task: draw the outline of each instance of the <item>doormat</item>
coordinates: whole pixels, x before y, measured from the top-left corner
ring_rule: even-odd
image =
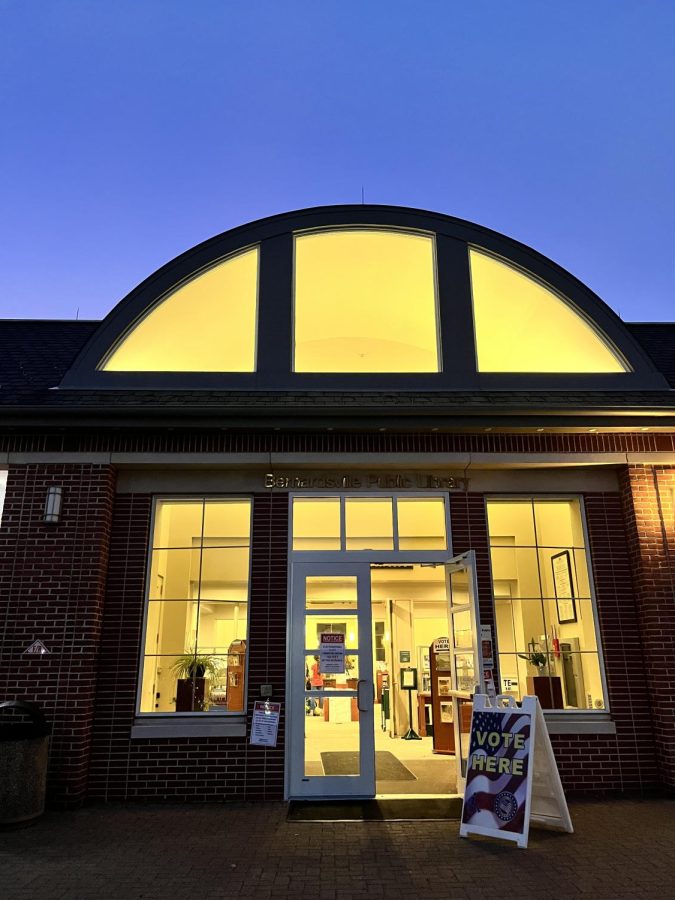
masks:
[[[325,775],[330,776],[359,775],[359,751],[327,751],[320,754]],[[399,781],[416,781],[416,776],[389,751],[375,751],[375,764],[376,780]]]
[[[384,821],[447,820],[460,820],[462,805],[462,797],[448,797],[446,798],[425,798],[342,801],[291,801],[289,805],[287,819],[294,822]]]

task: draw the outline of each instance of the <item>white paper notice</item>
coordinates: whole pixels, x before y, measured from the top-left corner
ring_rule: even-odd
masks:
[[[277,743],[277,738],[280,715],[281,704],[267,701],[256,701],[254,705],[250,737],[250,744],[271,747],[275,747]]]
[[[322,633],[320,636],[320,650],[319,669],[322,674],[345,674],[345,635],[338,633]]]

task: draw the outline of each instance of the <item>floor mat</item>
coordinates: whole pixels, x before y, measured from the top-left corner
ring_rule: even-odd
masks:
[[[290,801],[287,817],[289,821],[302,822],[363,821],[449,820],[461,818],[462,797],[448,798],[420,798],[384,800],[338,801]]]
[[[336,775],[359,775],[359,751],[327,751],[320,754],[325,775],[329,776]],[[376,779],[390,781],[416,781],[416,776],[389,751],[376,751],[375,758]]]

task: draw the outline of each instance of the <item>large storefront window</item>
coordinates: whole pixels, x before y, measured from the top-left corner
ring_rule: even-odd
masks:
[[[140,708],[141,713],[243,712],[245,704],[246,643],[247,639],[251,510],[251,500],[190,498],[183,500],[157,500],[150,567]]]
[[[491,499],[487,504],[494,599],[502,690],[519,699],[526,694],[537,694],[544,709],[605,709],[605,703],[596,635],[596,626],[580,505],[577,499],[529,499]]]

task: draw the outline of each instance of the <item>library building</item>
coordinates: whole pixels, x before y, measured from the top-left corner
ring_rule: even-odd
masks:
[[[539,698],[564,788],[572,793],[675,789],[675,323],[626,323],[576,277],[528,246],[483,227],[437,213],[386,205],[317,207],[266,218],[220,234],[167,263],[121,300],[113,296],[103,321],[0,320],[0,699],[38,702],[52,728],[47,798],[60,807],[102,800],[263,801],[461,796],[473,694]]]

